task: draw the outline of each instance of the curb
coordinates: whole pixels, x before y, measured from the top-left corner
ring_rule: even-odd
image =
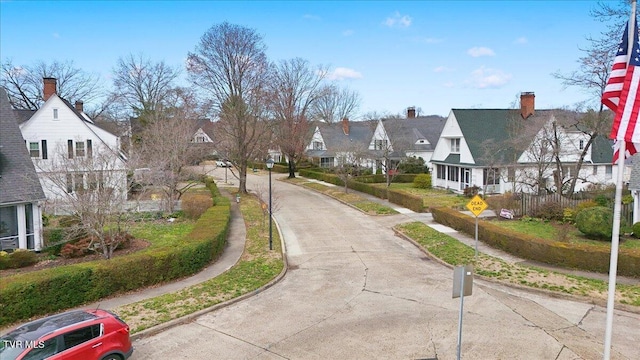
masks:
[[[163,331],[173,327],[191,322],[196,318],[203,315],[231,305],[258,294],[276,284],[284,278],[288,270],[288,265],[286,248],[278,222],[274,218],[273,221],[280,236],[280,240],[282,248],[283,268],[281,272],[273,279],[265,285],[257,289],[240,296],[184,316],[153,326],[131,335],[130,337],[131,341],[136,341],[146,337],[155,335]],[[238,260],[234,266],[240,261]]]
[[[473,274],[474,278],[478,278],[484,281],[501,285],[532,293],[560,299],[571,300],[598,306],[605,307],[607,306],[606,300],[602,300],[594,299],[589,297],[571,294],[566,294],[538,288],[528,287],[509,282],[497,280],[497,279],[477,274]],[[397,236],[402,238],[412,244],[431,259],[442,265],[451,269],[455,269],[455,266],[445,262],[431,253],[414,240],[393,227],[392,229]],[[640,314],[640,307],[636,307],[616,302],[614,309],[633,313]],[[483,287],[483,285],[478,286]]]

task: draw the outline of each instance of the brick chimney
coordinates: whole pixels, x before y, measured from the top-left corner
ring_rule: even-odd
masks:
[[[75,103],[75,107],[76,111],[80,112],[81,114],[83,111],[83,101],[76,101]]]
[[[56,94],[57,90],[57,79],[55,78],[43,78],[44,85],[44,89],[43,94],[44,101],[46,101],[54,94]]]
[[[535,114],[535,96],[534,92],[522,92],[520,97],[521,103],[521,116],[525,119]]]
[[[415,107],[408,107],[407,110],[407,118],[415,118],[416,116],[416,111]]]
[[[345,135],[349,135],[349,121],[346,117],[342,119],[342,128]]]

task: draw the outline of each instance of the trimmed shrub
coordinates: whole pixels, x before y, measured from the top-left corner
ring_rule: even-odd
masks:
[[[187,218],[195,220],[199,218],[205,211],[213,205],[211,196],[204,194],[200,194],[194,193],[192,194],[188,193],[183,196],[181,207],[182,205],[182,210]]]
[[[552,201],[548,201],[538,205],[534,210],[532,216],[546,220],[556,220],[560,221],[563,220],[564,214],[564,210],[560,202]]]
[[[10,268],[20,268],[32,265],[38,263],[37,255],[36,253],[28,250],[22,249],[16,249],[14,252],[8,255],[9,264],[8,264]]]
[[[640,239],[640,222],[636,222],[632,227],[633,236]]]
[[[585,209],[576,214],[575,222],[578,229],[579,230],[588,237],[603,240],[611,240],[613,223],[613,213],[612,209],[608,207],[597,206],[595,207]],[[624,219],[621,219],[621,226],[623,226]]]
[[[471,198],[478,194],[480,189],[478,186],[467,186],[463,191],[463,195],[468,198]]]
[[[429,174],[419,174],[414,178],[413,185],[415,188],[424,189],[431,189],[432,187],[431,175]]]

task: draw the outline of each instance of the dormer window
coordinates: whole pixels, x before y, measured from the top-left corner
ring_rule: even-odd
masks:
[[[459,153],[460,151],[460,138],[452,138],[454,139],[450,139],[451,154],[452,153]]]
[[[58,120],[58,110],[59,109],[55,108],[53,110],[53,118],[54,120]]]
[[[374,146],[375,150],[384,150],[386,149],[388,145],[388,141],[386,139],[382,140],[380,140],[376,139],[374,142]]]
[[[579,149],[582,150],[584,149],[584,140],[579,140]]]
[[[314,141],[313,144],[313,150],[322,150],[323,148],[323,143],[319,141]]]

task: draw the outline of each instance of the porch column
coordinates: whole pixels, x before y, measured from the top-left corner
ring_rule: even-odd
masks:
[[[18,248],[23,249],[27,249],[26,225],[25,206],[24,204],[17,204],[16,207],[17,216],[18,234]]]
[[[34,250],[39,251],[42,249],[43,245],[42,222],[41,203],[33,203],[32,210],[33,227],[34,245]]]
[[[640,222],[640,190],[635,190],[634,193],[633,218],[633,222],[634,224],[638,222]]]

